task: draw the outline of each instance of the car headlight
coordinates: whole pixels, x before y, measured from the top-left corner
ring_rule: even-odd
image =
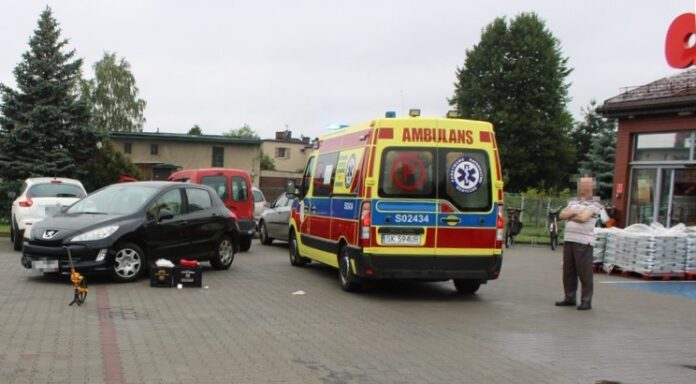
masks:
[[[108,227],[103,227],[93,230],[84,233],[74,237],[70,240],[73,242],[92,241],[105,239],[114,233],[120,226],[106,226]]]

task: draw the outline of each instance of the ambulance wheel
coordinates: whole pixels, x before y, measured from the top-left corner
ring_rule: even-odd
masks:
[[[359,277],[355,276],[352,270],[347,246],[343,246],[339,252],[339,264],[339,279],[341,287],[344,291],[353,292],[360,289]]]
[[[480,287],[481,282],[477,280],[463,279],[454,279],[453,281],[458,293],[463,294],[473,294],[477,292]]]
[[[294,231],[291,231],[289,238],[289,252],[290,262],[292,266],[301,267],[308,263],[308,259],[300,255],[296,236]]]

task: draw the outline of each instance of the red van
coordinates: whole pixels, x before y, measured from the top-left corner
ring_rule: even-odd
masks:
[[[246,251],[250,249],[254,228],[254,202],[252,192],[252,183],[248,172],[240,169],[207,168],[205,169],[196,169],[184,170],[173,173],[168,179],[170,181],[195,183],[205,185],[215,190],[220,198],[228,209],[236,215],[239,227],[240,239],[240,251]]]

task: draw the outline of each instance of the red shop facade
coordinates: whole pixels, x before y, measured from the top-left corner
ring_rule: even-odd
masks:
[[[617,225],[623,227],[633,224],[658,222],[669,227],[682,223],[691,226],[696,225],[696,154],[694,149],[696,142],[696,68],[670,77],[663,78],[642,86],[627,89],[621,94],[607,100],[597,111],[606,117],[618,119],[618,125],[612,202],[616,210]]]

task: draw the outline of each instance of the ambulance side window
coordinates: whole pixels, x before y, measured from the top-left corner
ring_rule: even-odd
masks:
[[[300,198],[304,198],[308,192],[312,177],[312,172],[314,169],[314,164],[316,157],[312,156],[308,161],[303,176],[302,183],[300,191]]]
[[[329,197],[333,191],[333,186],[336,168],[336,164],[338,157],[338,153],[331,153],[327,154],[321,155],[317,158],[317,164],[313,176],[313,197]]]

